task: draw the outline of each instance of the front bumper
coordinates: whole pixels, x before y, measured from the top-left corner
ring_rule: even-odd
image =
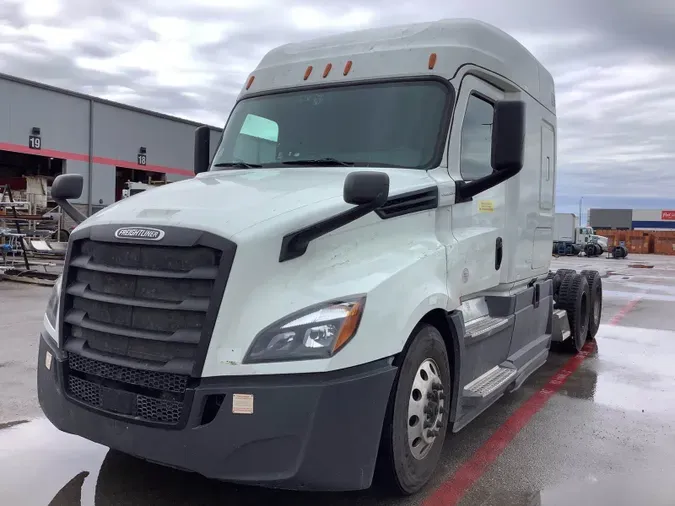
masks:
[[[49,420],[59,429],[138,457],[165,465],[199,473],[209,478],[278,488],[335,491],[365,489],[371,486],[385,413],[396,370],[388,359],[341,371],[319,374],[204,379],[196,386],[187,423],[181,429],[171,430],[139,424],[111,417],[71,401],[64,393],[65,357],[48,337],[40,336],[38,365],[38,396],[41,407]],[[250,394],[254,397],[252,414],[233,414],[233,394]],[[203,413],[207,396],[216,394],[225,395],[217,413],[204,423]],[[44,364],[47,351],[54,357],[49,370]]]

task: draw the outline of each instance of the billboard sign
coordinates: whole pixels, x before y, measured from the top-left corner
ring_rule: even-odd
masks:
[[[662,210],[661,213],[661,220],[664,221],[675,221],[675,210]]]

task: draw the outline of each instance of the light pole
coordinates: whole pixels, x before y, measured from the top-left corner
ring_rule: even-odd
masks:
[[[583,195],[579,200],[579,226],[583,228],[584,224],[582,220],[582,207]]]

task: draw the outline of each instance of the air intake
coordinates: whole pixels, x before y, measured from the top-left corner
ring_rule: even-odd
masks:
[[[408,214],[428,210],[436,208],[438,204],[438,187],[434,187],[417,190],[392,197],[380,208],[375,211],[381,219],[386,219],[392,218]]]

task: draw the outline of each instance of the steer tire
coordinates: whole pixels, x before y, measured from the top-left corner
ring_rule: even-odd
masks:
[[[596,256],[596,245],[591,243],[590,243],[585,246],[585,252],[587,257],[592,257]]]
[[[419,326],[412,332],[412,340],[404,352],[390,396],[384,422],[378,458],[376,478],[378,485],[383,486],[388,493],[403,496],[414,494],[426,485],[436,469],[442,450],[446,434],[452,387],[448,353],[442,335],[434,326],[424,324]],[[442,424],[432,444],[427,446],[422,438],[411,438],[409,434],[409,425],[411,430],[419,424],[420,430],[428,435],[424,417],[432,415],[411,416],[410,410],[416,407],[418,401],[420,408],[427,406],[435,400],[441,410],[435,412],[434,420],[440,420]],[[422,390],[431,386],[430,377],[420,370],[426,362],[428,368],[429,360],[438,367],[433,367],[442,385],[442,401],[438,397],[429,402],[430,397],[423,395]],[[419,443],[415,448],[419,451],[421,443],[426,449],[426,453],[415,456],[413,449],[415,440]],[[433,397],[439,390],[435,390],[429,395]]]
[[[566,310],[568,318],[571,334],[570,338],[563,341],[563,347],[572,352],[580,352],[587,340],[589,327],[590,299],[590,293],[587,279],[584,275],[578,274],[564,276],[558,295],[557,304],[558,308]]]
[[[586,277],[589,286],[590,300],[590,305],[588,331],[588,339],[594,340],[598,331],[602,314],[603,297],[602,292],[602,283],[600,274],[598,271],[590,270],[583,270],[579,273],[585,277]]]

